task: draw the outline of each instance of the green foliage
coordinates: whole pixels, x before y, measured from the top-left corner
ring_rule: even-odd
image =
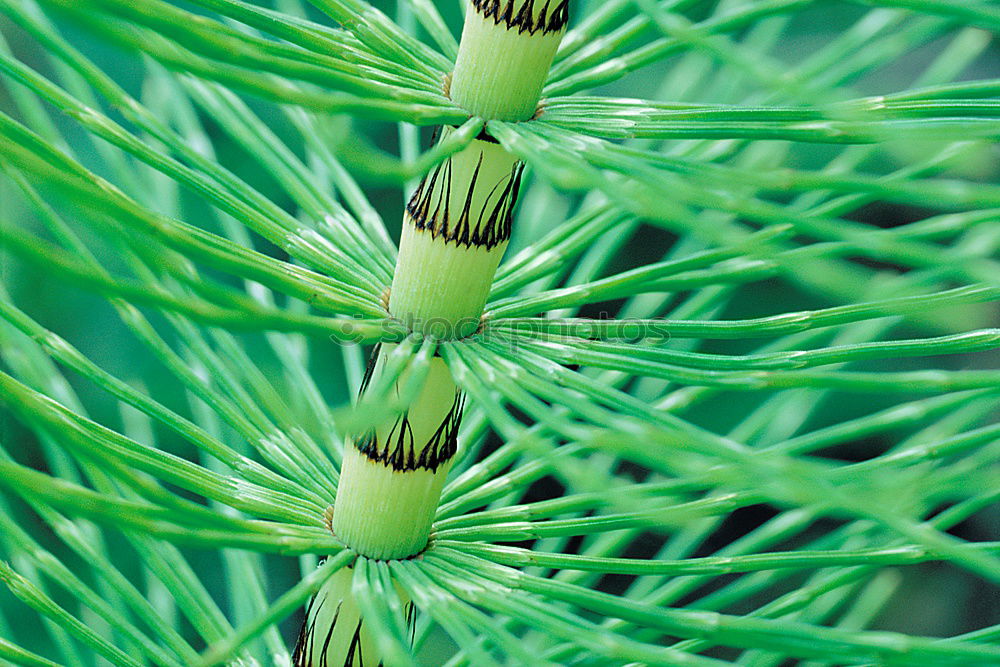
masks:
[[[0,259],[0,490],[0,665],[287,664],[301,608],[332,573],[353,563],[353,592],[391,664],[685,665],[1000,664],[996,601],[1000,556],[995,530],[1000,449],[997,303],[1000,299],[1000,136],[999,3],[989,0],[580,0],[547,85],[540,116],[524,123],[489,122],[488,130],[533,172],[480,332],[460,342],[420,341],[385,316],[384,295],[392,276],[401,196],[420,175],[469,143],[482,128],[444,95],[463,3],[411,0],[377,8],[361,0],[246,2],[239,0],[0,0]],[[396,379],[421,377],[437,352],[470,398],[458,463],[443,496],[429,549],[416,560],[381,562],[356,558],[325,528],[345,441],[403,409],[418,388]],[[362,403],[355,404],[368,343],[400,342]],[[412,658],[398,585],[420,610]],[[419,126],[462,126],[432,149]]]

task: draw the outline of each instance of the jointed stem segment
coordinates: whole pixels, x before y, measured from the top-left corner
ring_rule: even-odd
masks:
[[[485,133],[427,174],[409,202],[404,218],[399,255],[388,303],[388,312],[414,332],[446,340],[466,337],[477,331],[493,277],[509,241],[524,165]],[[331,525],[338,538],[362,556],[380,560],[403,559],[419,553],[426,547],[442,489],[455,453],[464,400],[441,357],[433,359],[423,386],[401,416],[361,436],[345,454]],[[535,114],[541,89],[568,19],[568,1],[509,0],[505,3],[474,0],[467,16],[451,87],[452,99],[475,117],[524,122]],[[355,634],[342,637],[332,630],[330,609],[339,609],[333,589],[324,595],[324,606],[309,614],[311,636],[301,654],[323,657],[302,659],[303,666],[352,659],[366,640],[359,615]],[[387,348],[374,352],[369,379],[383,367]],[[349,589],[339,592],[349,607]]]
[[[332,523],[334,533],[357,552],[370,558],[385,560],[409,557],[425,548],[442,487],[455,454],[464,398],[458,391],[442,358],[433,358],[422,388],[405,413],[358,439],[356,445],[345,452]],[[370,367],[370,373],[377,373],[386,356],[376,351],[375,361]]]
[[[510,238],[514,211],[520,188],[523,164],[485,133],[424,176],[405,212],[399,255],[388,304],[389,313],[417,333],[441,339],[459,339],[477,331],[492,279]],[[384,559],[406,558],[424,549],[441,488],[457,446],[457,434],[464,402],[442,360],[435,359],[419,396],[397,420],[360,438],[345,457],[332,525],[337,536],[363,556]],[[509,0],[505,3],[474,0],[467,16],[451,88],[454,99],[472,114],[486,119],[529,120],[535,112],[541,88],[568,19],[568,1]],[[378,373],[383,363],[383,350],[377,351],[369,372]],[[444,128],[442,139],[452,130]]]
[[[491,120],[522,121],[532,118],[535,114],[542,89],[568,20],[568,0],[473,0],[471,9],[467,12],[457,61],[450,87],[451,98],[472,115]]]

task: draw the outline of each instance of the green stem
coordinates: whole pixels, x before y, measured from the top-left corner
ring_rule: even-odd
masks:
[[[425,176],[406,208],[398,260],[389,301],[389,313],[413,330],[440,339],[463,338],[477,330],[494,274],[510,238],[514,206],[518,196],[523,165],[497,144],[484,138],[473,140],[469,146],[442,163]]]
[[[293,653],[293,664],[297,667],[318,667],[336,664],[345,666],[382,664],[375,638],[364,622],[361,609],[352,591],[352,583],[355,576],[354,568],[349,563],[332,573],[310,603],[306,613],[306,618]],[[404,602],[407,622],[411,622],[410,605],[397,586],[397,593]]]
[[[449,91],[453,101],[473,115],[491,120],[522,121],[534,117],[545,80],[568,21],[568,0],[471,0],[471,6],[466,15],[458,56]]]
[[[411,556],[425,548],[442,487],[455,452],[464,398],[458,391],[442,358],[433,358],[422,387],[405,413],[356,440],[356,447],[349,447],[345,453],[331,527],[335,534],[357,552],[374,559],[387,560]],[[386,353],[376,351],[375,362],[370,368],[365,384],[385,365]],[[397,387],[407,383],[402,375]]]
[[[399,256],[388,301],[389,314],[416,333],[444,340],[463,338],[477,332],[496,269],[509,241],[524,165],[485,132],[426,174],[405,209]],[[345,455],[331,526],[334,533],[357,553],[376,559],[408,558],[424,549],[457,441],[464,400],[442,358],[434,358],[422,388],[402,415],[358,439]],[[504,5],[498,1],[471,0],[451,87],[454,100],[473,115],[484,119],[529,120],[537,107],[541,89],[568,19],[567,1],[510,0]],[[388,345],[373,357],[368,380],[384,367]],[[441,142],[448,141],[456,130],[443,128]]]
[[[494,275],[509,242],[524,165],[484,131],[425,175],[405,209],[398,260],[387,304],[390,315],[415,333],[441,340],[461,339],[477,332]],[[358,437],[345,453],[330,527],[334,534],[357,554],[380,561],[408,558],[425,549],[444,483],[456,451],[464,401],[443,358],[431,359],[420,387],[402,414]],[[526,121],[535,114],[544,81],[566,25],[568,0],[509,0],[502,7],[500,1],[471,0],[450,90],[454,101],[475,117],[488,120]],[[365,648],[359,611],[350,637],[331,629],[333,642],[328,649],[316,652],[317,642],[326,641],[314,632],[307,647],[331,662],[351,664],[351,646]],[[383,373],[391,346],[385,345],[374,352],[362,390]],[[399,397],[418,371],[411,367],[396,380],[389,401]],[[333,610],[330,605],[309,614],[307,628],[324,626]],[[357,608],[346,590],[328,594],[325,600],[341,595],[341,605]],[[441,132],[442,143],[457,131],[446,127]]]

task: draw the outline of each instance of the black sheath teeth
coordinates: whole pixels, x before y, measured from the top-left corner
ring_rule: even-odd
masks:
[[[386,438],[385,443],[381,443],[375,431],[370,431],[357,442],[357,449],[370,460],[384,465],[400,472],[422,470],[436,471],[438,467],[451,459],[457,451],[458,433],[464,409],[465,397],[460,391],[456,391],[451,408],[435,432],[418,450],[408,417],[405,413],[397,419]],[[382,344],[377,344],[373,350],[361,386],[362,395],[369,385],[373,375]]]
[[[524,166],[522,162],[515,163],[509,175],[493,186],[480,210],[476,213],[472,209],[473,196],[477,188],[483,156],[481,154],[465,195],[464,204],[457,220],[453,220],[450,203],[453,186],[453,167],[451,159],[445,160],[423,179],[407,205],[407,212],[418,230],[429,231],[434,239],[441,238],[447,243],[490,249],[510,239],[513,222],[513,210],[518,198]]]
[[[324,596],[321,600],[317,595],[310,602],[307,608],[305,621],[300,631],[292,656],[293,667],[328,667],[332,664],[328,650],[342,609],[343,601],[338,602],[332,621],[317,653],[316,622],[321,611],[328,598]],[[344,662],[345,667],[355,667],[352,655],[349,660]]]
[[[544,34],[561,31],[568,22],[569,16],[568,6],[569,0],[560,0],[552,6],[554,0],[545,0],[544,4],[539,0],[540,8],[535,12],[535,0],[472,0],[472,4],[476,11],[486,19],[492,18],[496,25],[504,24],[507,29],[517,29],[519,33],[527,33],[532,35],[538,32]]]
[[[435,432],[418,450],[407,413],[399,417],[382,444],[374,431],[370,432],[357,443],[358,450],[374,462],[380,463],[396,471],[403,472],[422,470],[436,471],[438,467],[451,459],[457,451],[458,432],[461,423],[465,399],[464,395],[457,390],[451,408]]]
[[[368,387],[373,377],[378,358],[381,351],[382,343],[377,343],[374,347],[366,365],[366,367],[359,390],[359,395],[363,394]]]
[[[296,641],[292,656],[292,667],[333,667],[338,664],[336,657],[328,654],[335,629],[340,618],[343,600],[338,602],[332,621],[320,645],[317,641],[316,632],[316,622],[328,596],[320,598],[318,594],[310,602],[305,611],[305,620]],[[344,656],[343,667],[365,667],[365,659],[362,652],[362,637],[363,620],[359,619],[353,632],[351,642]],[[404,614],[406,626],[409,631],[411,648],[415,639],[416,610],[411,601],[404,606]],[[376,667],[384,667],[384,663],[380,660]]]

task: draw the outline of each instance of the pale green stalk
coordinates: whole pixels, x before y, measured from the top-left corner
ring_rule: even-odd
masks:
[[[521,185],[523,165],[484,132],[426,174],[407,205],[396,268],[386,304],[389,314],[412,331],[439,339],[461,339],[477,331],[495,273],[511,236],[514,210]],[[394,420],[372,430],[346,449],[331,524],[332,533],[361,555],[382,561],[414,556],[425,548],[444,483],[458,447],[458,435],[465,401],[442,358],[434,358],[426,372],[421,390]],[[567,2],[521,3],[513,14],[499,15],[500,6],[476,0],[468,10],[454,73],[446,83],[451,98],[472,116],[484,119],[527,120],[535,113],[543,83],[568,19]],[[347,643],[326,617],[316,615],[314,637],[330,636],[333,640],[325,655],[353,658],[357,641],[371,646],[358,616],[358,630]],[[381,375],[387,346],[373,356],[366,383]],[[442,143],[451,140],[452,128],[441,131]],[[340,592],[345,605],[355,604],[345,592]]]
[[[11,585],[36,607],[51,595],[42,633],[24,629],[12,598],[0,610],[0,663],[85,665],[101,654],[167,664],[257,660],[290,660],[275,626],[349,560],[357,563],[322,592],[366,620],[356,643],[348,621],[328,635],[388,664],[713,664],[707,650],[737,651],[742,664],[773,665],[797,657],[815,664],[994,664],[996,626],[968,633],[968,620],[950,613],[944,639],[866,631],[881,602],[911,581],[948,582],[961,567],[977,589],[1000,576],[994,543],[963,543],[997,501],[996,371],[980,371],[996,349],[997,193],[990,151],[996,138],[998,82],[986,51],[997,14],[983,2],[866,2],[831,32],[813,18],[838,18],[824,3],[789,0],[613,0],[580,4],[590,15],[565,39],[542,104],[476,99],[489,86],[447,71],[460,51],[489,77],[503,72],[489,53],[458,45],[431,3],[401,0],[399,26],[361,0],[315,0],[339,25],[311,21],[296,0],[279,0],[276,11],[238,0],[194,0],[195,13],[164,0],[42,1],[61,14],[50,23],[31,0],[0,0],[0,10],[16,21],[14,54],[0,57],[13,106],[0,117],[4,256],[2,387],[14,436],[1,481],[66,542],[20,540],[12,522],[0,556],[35,588]],[[496,179],[514,170],[509,149],[546,182],[526,191],[515,259],[500,269],[483,317],[483,303],[500,244],[475,261],[442,244],[441,216],[410,216],[393,286],[394,247],[359,182],[398,184],[428,172],[452,175],[452,191],[424,180],[424,198],[462,208],[480,153],[498,155]],[[102,295],[169,379],[93,344],[45,309],[47,291],[25,281],[44,274],[62,279],[70,307],[77,287]],[[437,469],[455,468],[424,548],[440,479],[392,469],[409,451],[388,446],[396,419],[432,432],[452,410],[459,388],[474,407],[460,428],[463,451]],[[344,467],[342,516],[407,516],[394,532],[415,559],[359,559],[322,525]],[[271,574],[243,566],[260,559],[278,567],[289,560],[227,551],[219,589],[174,545],[298,555],[303,580],[283,596]],[[93,63],[57,35],[56,25],[91,32],[146,76],[138,103],[120,87],[101,50]],[[345,348],[347,386],[326,367],[329,337],[382,344],[357,406],[328,410],[327,400],[347,403],[364,379],[361,347]],[[377,147],[367,123],[323,114],[332,110],[403,122],[401,160]],[[376,508],[364,488],[385,489],[404,473],[427,502]],[[347,518],[354,549],[374,554],[389,533]],[[447,124],[436,146],[419,156],[415,123]],[[881,202],[928,206],[883,230]],[[530,61],[517,43],[472,22],[482,41]],[[720,547],[728,530],[760,511],[775,516]],[[118,321],[93,310],[101,339],[118,347]],[[433,279],[448,270],[480,275],[456,286]],[[419,23],[443,51],[440,55],[408,34]],[[406,623],[410,599],[423,614],[415,630]],[[257,234],[291,252],[279,262]],[[545,78],[526,76],[507,90],[534,88]],[[40,460],[31,441],[22,449],[22,425],[38,437]],[[23,525],[23,503],[13,500],[9,520]],[[146,591],[127,582],[137,571],[153,582]],[[172,393],[198,397],[185,414]],[[192,445],[210,460],[188,467]],[[233,92],[281,101],[279,110]],[[974,600],[952,585],[947,601]],[[342,554],[317,571],[317,555]],[[187,642],[209,644],[200,660]],[[608,83],[583,97],[562,94]]]

